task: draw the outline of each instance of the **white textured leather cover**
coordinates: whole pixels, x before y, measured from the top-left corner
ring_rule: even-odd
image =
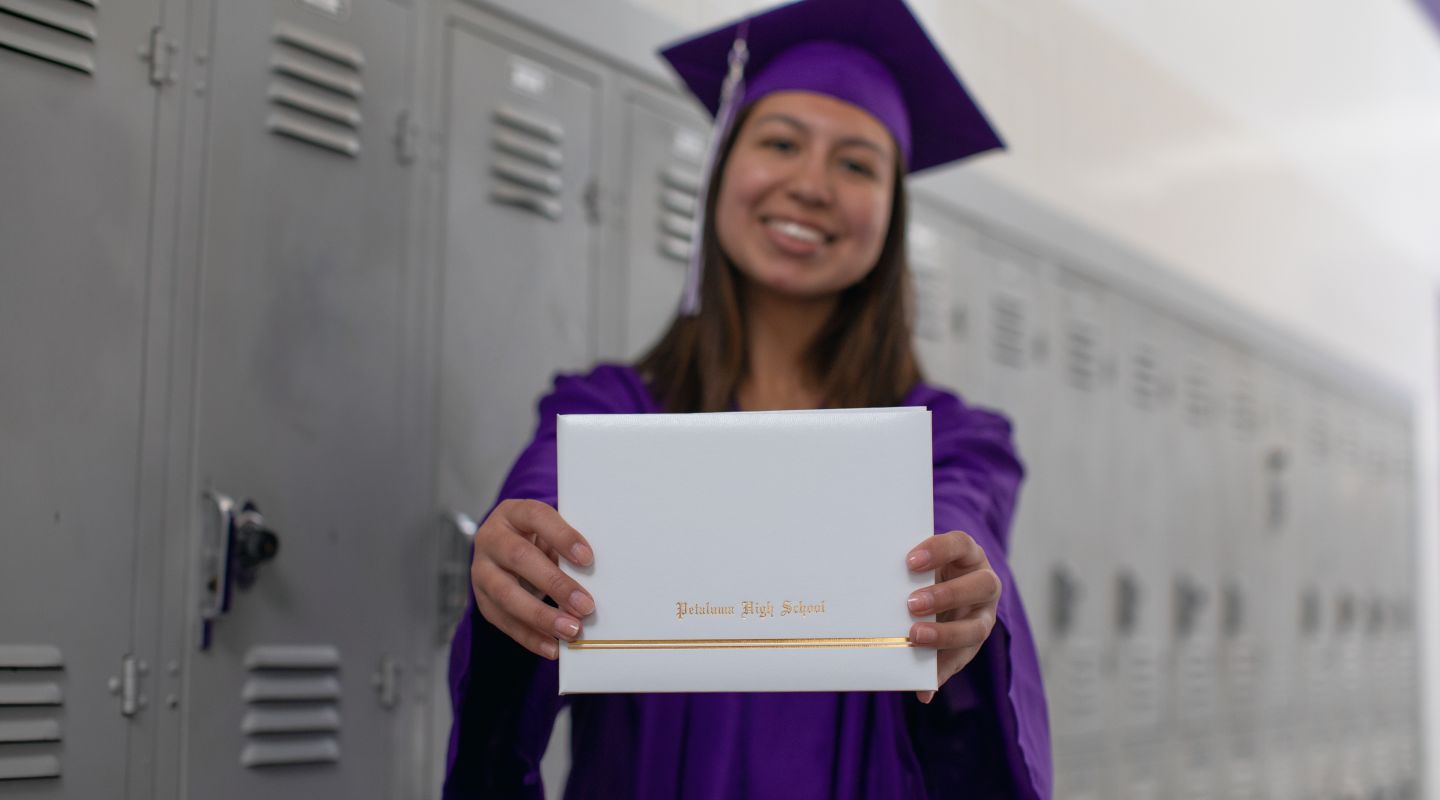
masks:
[[[595,562],[584,570],[561,564],[594,595],[597,611],[586,620],[580,648],[561,646],[559,672],[560,693],[618,692],[935,690],[936,653],[905,643],[912,619],[905,604],[910,591],[933,582],[933,573],[913,574],[904,565],[907,552],[933,531],[930,412],[919,408],[687,414],[563,415],[558,418],[558,511],[594,545]]]

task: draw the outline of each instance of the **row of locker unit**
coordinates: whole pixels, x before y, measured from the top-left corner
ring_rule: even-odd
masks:
[[[917,339],[932,376],[1010,414],[1029,474],[1016,522],[1012,559],[1041,652],[1054,736],[1059,797],[1407,797],[1418,792],[1417,650],[1414,625],[1411,434],[1408,409],[1393,394],[1289,360],[1282,352],[1066,261],[1064,257],[930,203],[920,205],[910,239],[918,287]]]
[[[0,235],[10,255],[0,273],[0,368],[21,391],[0,393],[0,495],[10,547],[0,572],[0,788],[18,797],[435,797],[446,738],[445,641],[468,596],[465,529],[483,514],[534,423],[534,402],[555,372],[640,353],[671,314],[681,283],[707,129],[702,116],[639,57],[672,32],[624,2],[600,2],[555,13],[516,2],[441,0],[141,0],[117,6],[67,0],[0,1],[0,140],[0,172],[14,177],[0,201]],[[1107,795],[1123,774],[1162,797],[1182,779],[1205,787],[1241,768],[1298,782],[1343,767],[1350,782],[1414,774],[1414,649],[1410,620],[1407,422],[1300,370],[1265,358],[1076,269],[1062,268],[929,202],[916,209],[917,338],[932,378],[1013,415],[1030,473],[1012,555],[1044,655],[1064,796]]]

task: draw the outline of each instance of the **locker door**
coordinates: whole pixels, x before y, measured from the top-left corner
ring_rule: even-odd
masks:
[[[908,255],[913,295],[914,347],[927,381],[959,392],[961,383],[957,351],[956,332],[951,329],[951,319],[958,319],[962,325],[965,318],[956,315],[955,294],[951,284],[957,279],[955,263],[956,251],[947,234],[950,227],[942,212],[914,202],[909,209],[909,224],[907,233]],[[964,315],[965,309],[961,306],[958,313]]]
[[[675,318],[688,264],[710,124],[697,109],[634,84],[625,92],[624,113],[625,180],[622,185],[624,232],[619,260],[625,276],[624,312],[625,328],[624,352],[627,360],[636,360],[653,346]]]
[[[1174,447],[1176,356],[1161,314],[1143,302],[1116,295],[1111,297],[1111,316],[1115,326],[1118,385],[1110,423],[1116,460],[1113,491],[1115,522],[1111,534],[1104,649],[1115,659],[1115,678],[1107,684],[1106,718],[1115,758],[1112,797],[1155,798],[1166,797],[1159,755],[1165,738],[1166,652],[1169,637],[1168,524],[1174,479],[1168,458]]]
[[[438,428],[436,437],[434,507],[479,521],[492,504],[506,472],[535,429],[537,399],[550,389],[553,373],[585,370],[597,355],[596,313],[591,301],[603,235],[597,224],[602,99],[607,96],[607,73],[585,58],[461,4],[446,6],[437,35],[442,83],[439,105],[448,152],[435,251],[444,295],[439,299]],[[454,615],[443,619],[433,668],[432,733],[428,751],[437,794],[451,719],[445,688],[445,655]],[[563,749],[566,717],[561,716],[543,771],[553,794],[566,767]],[[642,190],[627,212],[635,219],[647,218],[646,235],[654,249],[658,205]],[[461,545],[452,568],[458,576],[453,613],[468,601],[467,546]],[[652,125],[651,134],[679,127],[649,106],[636,107],[636,125]],[[657,186],[653,171],[647,186]],[[646,268],[672,267],[655,262]]]
[[[355,0],[330,6],[338,15],[319,14],[310,4],[215,2],[210,9],[208,112],[203,166],[205,220],[196,342],[194,531],[177,531],[176,548],[192,543],[200,571],[194,603],[215,618],[207,634],[197,624],[186,667],[181,792],[189,798],[393,797],[402,740],[395,713],[410,631],[415,522],[429,508],[416,488],[402,400],[406,397],[406,233],[410,170],[396,144],[396,129],[412,87],[409,48],[413,11],[387,0]]]
[[[1054,333],[1053,357],[1047,362],[1045,387],[1030,399],[1045,398],[1052,420],[1044,456],[1047,473],[1032,484],[1045,507],[1050,560],[1046,583],[1050,592],[1038,613],[1050,630],[1043,655],[1057,752],[1088,753],[1092,759],[1106,759],[1103,706],[1113,665],[1102,651],[1101,642],[1109,621],[1109,564],[1115,516],[1113,432],[1108,427],[1114,401],[1114,355],[1110,297],[1101,285],[1068,270],[1056,270],[1047,282],[1054,301],[1049,309]]]
[[[151,263],[147,240],[151,224],[157,94],[149,66],[136,57],[162,14],[160,0],[108,3],[42,0],[4,3],[0,19],[0,170],[6,190],[0,214],[0,376],[0,505],[5,515],[0,573],[0,793],[8,797],[115,797],[123,793],[130,726],[125,715],[140,713],[135,686],[138,673],[121,667],[132,646],[133,563],[141,499],[154,488],[136,479],[145,444],[142,426],[147,284]],[[116,678],[117,695],[106,685]]]
[[[1173,327],[1180,364],[1178,440],[1173,456],[1178,491],[1171,509],[1170,536],[1171,717],[1177,734],[1171,738],[1176,796],[1207,796],[1216,789],[1216,717],[1218,696],[1219,546],[1222,520],[1217,511],[1223,501],[1220,477],[1223,429],[1220,354],[1210,334],[1182,322]]]
[[[1260,633],[1256,614],[1281,567],[1282,552],[1278,540],[1264,523],[1262,498],[1265,470],[1263,441],[1265,425],[1261,367],[1249,351],[1226,341],[1217,343],[1218,387],[1222,410],[1215,439],[1220,451],[1218,523],[1215,529],[1218,548],[1216,613],[1219,632],[1219,716],[1217,730],[1224,747],[1222,774],[1225,796],[1236,799],[1258,797],[1261,790],[1260,754],[1261,680],[1269,644]]]
[[[1302,425],[1303,455],[1296,461],[1301,492],[1297,503],[1303,534],[1299,547],[1301,574],[1300,628],[1301,632],[1300,663],[1296,675],[1300,715],[1296,717],[1302,790],[1321,797],[1339,782],[1335,716],[1336,648],[1340,592],[1334,577],[1340,568],[1333,535],[1336,514],[1334,472],[1339,456],[1338,438],[1329,389],[1308,375],[1301,386],[1300,420]]]
[[[1260,528],[1253,534],[1255,553],[1263,562],[1258,568],[1260,582],[1253,590],[1245,614],[1264,651],[1257,682],[1256,724],[1262,736],[1265,781],[1271,796],[1288,798],[1296,795],[1295,737],[1298,706],[1296,687],[1299,662],[1302,585],[1299,566],[1304,530],[1298,525],[1299,503],[1296,462],[1300,455],[1297,379],[1287,368],[1272,362],[1260,363],[1257,379],[1261,407],[1259,449],[1262,471],[1256,479],[1259,488],[1257,515]]]

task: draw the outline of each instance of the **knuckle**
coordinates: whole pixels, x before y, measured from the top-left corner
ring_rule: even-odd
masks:
[[[542,603],[537,602],[528,615],[534,627],[538,630],[549,630],[552,624],[551,619],[553,612],[549,607]]]
[[[991,599],[998,599],[1003,591],[1003,584],[998,575],[993,569],[985,569],[978,572],[980,584],[986,598]]]
[[[528,562],[528,556],[534,546],[520,537],[512,537],[503,546],[503,554],[506,564],[512,568],[518,568]]]
[[[561,602],[568,598],[569,592],[570,581],[563,573],[558,570],[553,570],[547,579],[545,588],[546,594],[557,602]]]

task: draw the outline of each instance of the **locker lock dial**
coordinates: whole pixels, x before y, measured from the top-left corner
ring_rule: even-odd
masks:
[[[266,526],[263,518],[253,502],[246,501],[236,518],[233,551],[236,584],[242,589],[249,589],[254,583],[260,566],[274,558],[279,551],[279,539],[275,532]]]

